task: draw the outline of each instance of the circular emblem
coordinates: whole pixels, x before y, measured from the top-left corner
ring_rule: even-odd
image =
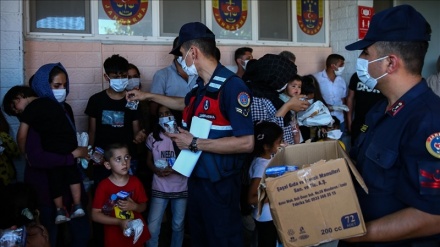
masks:
[[[238,102],[240,106],[244,107],[248,107],[250,104],[250,98],[249,94],[245,92],[241,92],[238,96]]]
[[[426,141],[426,147],[429,153],[436,158],[439,158],[440,160],[440,131],[429,136]]]
[[[234,31],[240,29],[245,23],[247,18],[248,0],[215,0],[212,2],[213,8],[213,12],[214,18],[219,26],[224,29],[230,31]]]
[[[324,12],[323,1],[313,0],[308,0],[306,1],[297,1],[297,19],[298,25],[303,32],[308,35],[315,35],[320,31],[323,24],[324,16]]]
[[[102,4],[105,12],[110,19],[116,21],[122,25],[131,25],[135,24],[143,19],[147,12],[148,8],[148,0],[102,0]]]

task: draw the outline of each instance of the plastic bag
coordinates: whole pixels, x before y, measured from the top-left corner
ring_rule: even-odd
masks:
[[[80,133],[78,132],[76,133],[77,137],[78,146],[85,147],[89,146],[88,145],[89,137],[87,132],[82,132]],[[79,161],[84,169],[87,169],[88,165],[88,161],[86,159],[82,158],[81,157],[80,161]]]
[[[124,231],[124,235],[127,237],[134,235],[133,245],[134,244],[137,242],[143,231],[143,227],[144,225],[141,219],[134,219],[136,220],[129,221],[127,225],[127,227]]]
[[[309,127],[316,126],[327,126],[333,124],[334,121],[332,117],[328,108],[320,101],[316,101],[311,105],[304,111],[298,112],[297,115],[298,124],[301,126],[305,126]]]

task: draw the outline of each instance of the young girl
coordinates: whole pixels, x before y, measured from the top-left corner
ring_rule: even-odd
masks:
[[[292,97],[301,95],[302,80],[301,76],[297,75],[296,75],[293,80],[287,83],[287,85],[283,93],[281,94],[280,95],[280,99],[286,102]],[[302,143],[301,142],[302,140],[299,126],[297,121],[296,118],[296,114],[294,111],[290,111],[292,112],[292,119],[291,123],[293,131],[294,137],[294,144]]]
[[[152,187],[152,196],[150,204],[150,209],[148,217],[148,226],[151,233],[152,237],[147,243],[148,247],[158,247],[160,229],[163,216],[169,202],[171,203],[172,217],[172,233],[171,246],[174,247],[182,246],[184,235],[184,221],[187,202],[187,179],[186,177],[174,172],[171,168],[172,163],[177,156],[178,149],[173,144],[172,140],[164,134],[164,129],[158,124],[175,118],[169,108],[160,105],[156,113],[159,118],[158,123],[154,126],[153,131],[147,138],[146,145],[148,149],[147,156],[147,165],[154,173]]]
[[[282,145],[283,132],[282,128],[272,122],[263,121],[256,124],[254,130],[255,142],[253,154],[255,158],[252,162],[249,172],[251,183],[248,195],[248,203],[252,205],[256,206],[258,202],[258,189],[260,181],[273,154],[277,153],[277,148]],[[258,218],[258,209],[254,207],[252,214],[255,221],[258,238],[258,246],[273,247],[277,246],[278,237],[276,229],[272,219],[268,202],[264,203],[261,215]]]

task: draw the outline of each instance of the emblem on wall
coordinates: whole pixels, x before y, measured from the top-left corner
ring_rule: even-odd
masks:
[[[320,30],[323,24],[323,14],[324,16],[323,0],[298,0],[297,3],[297,18],[298,24],[300,28],[304,33],[309,35],[313,35],[317,34]]]
[[[105,12],[109,18],[113,20],[118,21],[119,24],[124,25],[131,25],[135,24],[143,19],[147,12],[148,8],[148,0],[102,0],[102,4]]]
[[[245,23],[247,18],[248,10],[248,0],[213,0],[212,5],[213,3],[213,11],[214,17],[219,26],[226,30],[233,31],[240,29]]]

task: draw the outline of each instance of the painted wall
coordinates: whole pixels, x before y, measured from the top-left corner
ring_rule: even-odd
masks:
[[[124,57],[131,63],[135,64],[140,69],[142,82],[142,90],[147,91],[149,90],[154,73],[158,70],[171,64],[173,56],[168,54],[171,49],[171,44],[167,45],[110,45],[97,42],[58,42],[36,41],[26,41],[24,62],[25,72],[25,80],[26,84],[29,79],[43,64],[56,62],[60,62],[64,65],[68,72],[70,81],[70,93],[67,98],[67,102],[72,106],[78,131],[87,131],[87,117],[84,112],[88,100],[90,96],[108,87],[108,83],[104,79],[102,65],[105,59],[114,54],[118,54]],[[284,50],[288,50],[294,53],[297,57],[297,64],[299,73],[304,74],[313,73],[323,69],[326,57],[331,53],[331,48],[305,47],[274,47],[260,46],[254,47],[253,58],[259,58],[268,53],[272,53],[276,54]],[[221,54],[221,63],[225,65],[235,65],[233,62],[234,51],[240,46],[220,46]]]

